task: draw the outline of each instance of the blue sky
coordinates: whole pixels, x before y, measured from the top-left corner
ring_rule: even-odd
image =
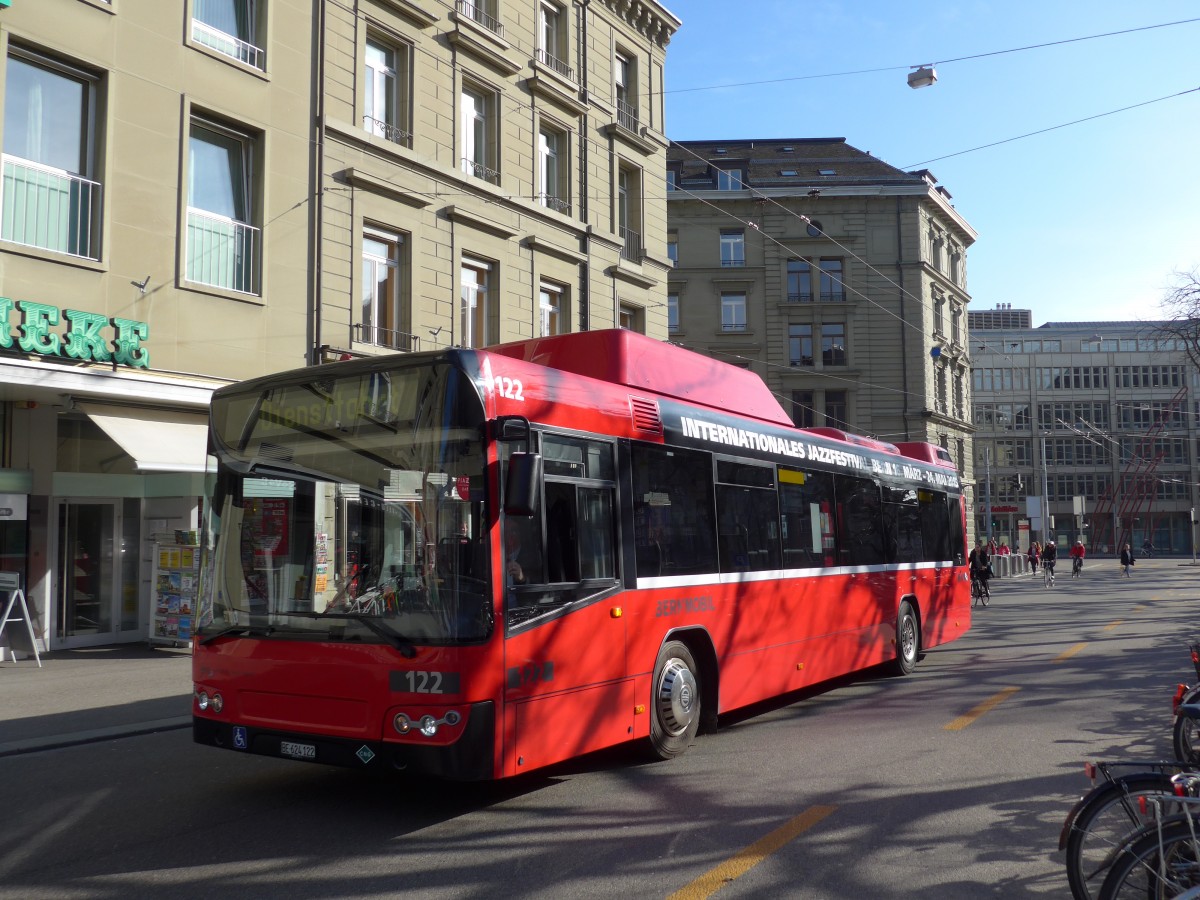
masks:
[[[684,22],[667,49],[666,131],[672,139],[840,137],[902,169],[929,168],[952,195],[955,206],[980,235],[967,256],[971,309],[989,309],[1001,302],[1032,309],[1034,322],[1155,318],[1176,273],[1200,266],[1200,65],[1200,21],[956,62],[957,58],[1200,17],[1200,3],[1168,0],[1132,4],[1110,0],[975,0],[927,5],[878,0],[851,3],[832,0],[749,0],[738,5],[712,0],[675,0],[665,5]],[[1159,102],[942,160],[937,158],[1163,97]],[[906,86],[907,67],[937,62],[938,83],[916,91]],[[772,79],[803,79],[699,91],[685,89]],[[802,78],[886,66],[888,71],[834,77]]]

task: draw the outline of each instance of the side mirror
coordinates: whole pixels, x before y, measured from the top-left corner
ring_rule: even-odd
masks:
[[[504,512],[509,515],[532,516],[536,510],[538,491],[542,473],[542,458],[539,454],[524,452],[513,452],[509,458],[505,485]]]
[[[530,424],[527,418],[520,416],[507,416],[496,419],[496,440],[505,443],[527,443],[530,437]]]

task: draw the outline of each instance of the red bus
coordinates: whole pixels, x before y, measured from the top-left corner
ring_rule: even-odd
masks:
[[[796,430],[763,382],[750,372],[622,329],[556,336],[478,350],[461,349],[340,362],[247,381],[215,392],[211,408],[211,450],[218,460],[205,525],[199,625],[194,640],[194,740],[237,751],[370,769],[397,769],[456,779],[504,778],[627,741],[640,740],[660,759],[680,754],[724,712],[883,663],[906,675],[926,649],[963,635],[971,620],[960,478],[944,449],[923,444],[891,445],[829,429]]]

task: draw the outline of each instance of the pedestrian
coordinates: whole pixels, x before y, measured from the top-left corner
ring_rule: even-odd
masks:
[[[1126,577],[1130,577],[1130,569],[1135,565],[1135,559],[1130,545],[1127,543],[1121,553],[1121,560],[1122,572]]]
[[[1037,573],[1040,556],[1040,547],[1037,541],[1032,541],[1028,551],[1028,560],[1030,568],[1033,574]]]

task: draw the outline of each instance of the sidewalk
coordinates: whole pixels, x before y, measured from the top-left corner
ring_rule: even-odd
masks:
[[[0,758],[17,753],[90,742],[123,735],[146,733],[191,726],[191,648],[152,647],[142,643],[43,653],[41,669],[32,655],[19,661],[0,661]]]

